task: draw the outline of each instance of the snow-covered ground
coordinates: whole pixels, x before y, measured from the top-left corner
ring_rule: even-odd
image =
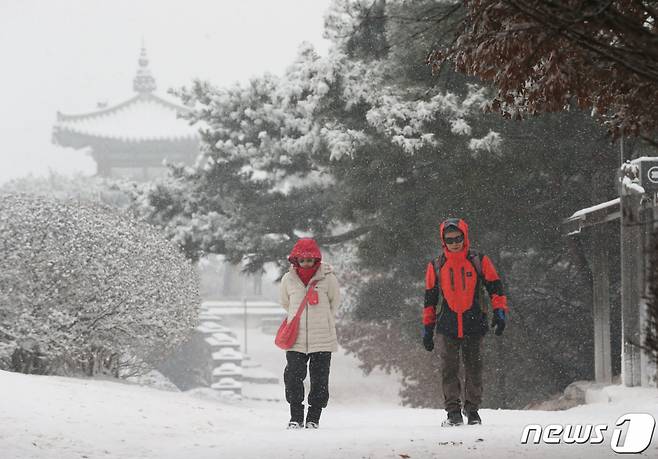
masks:
[[[525,424],[610,424],[612,429],[618,416],[630,412],[648,412],[658,419],[658,391],[651,389],[612,387],[605,391],[604,402],[581,406],[562,412],[495,410],[481,410],[484,425],[452,428],[439,427],[444,412],[438,410],[402,408],[377,396],[358,398],[358,394],[377,393],[379,383],[370,384],[367,377],[350,375],[354,397],[340,397],[326,409],[319,431],[286,431],[287,407],[284,402],[221,402],[210,389],[197,389],[188,393],[164,391],[120,382],[25,375],[0,371],[0,458],[181,458],[372,458],[481,457],[492,458],[515,457],[607,457],[615,455],[610,448],[611,430],[602,445],[521,445],[520,438]],[[658,457],[658,442],[655,438],[642,457]],[[338,368],[343,355],[338,354],[335,363]]]
[[[395,406],[399,405],[399,378],[376,370],[365,377],[358,367],[358,360],[350,355],[346,355],[342,350],[337,353],[333,354],[330,373],[330,403],[334,406],[369,403],[378,403]],[[279,398],[284,399],[283,372],[285,365],[285,353],[274,345],[274,335],[262,333],[255,320],[253,324],[248,328],[247,349],[246,354],[264,370],[278,377],[280,381],[279,388],[274,388]],[[239,326],[242,320],[222,322],[236,334],[238,340],[241,344],[241,350],[244,351],[244,327]],[[255,385],[245,385],[246,394],[263,390]]]

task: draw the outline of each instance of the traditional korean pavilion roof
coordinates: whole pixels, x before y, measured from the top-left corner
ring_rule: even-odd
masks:
[[[93,147],[96,142],[131,143],[173,141],[198,141],[199,136],[197,128],[190,126],[187,120],[181,119],[180,115],[187,112],[188,108],[154,94],[156,83],[148,67],[148,60],[145,49],[142,47],[137,73],[133,81],[133,88],[137,94],[122,103],[83,114],[69,114],[57,113],[57,120],[53,129],[53,142],[60,145],[74,148]]]

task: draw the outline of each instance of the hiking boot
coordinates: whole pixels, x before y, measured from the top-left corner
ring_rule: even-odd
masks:
[[[460,410],[454,410],[456,411],[452,411],[448,412],[447,419],[442,422],[442,426],[444,427],[455,426],[463,425],[463,418],[461,413]]]
[[[318,429],[319,427],[319,423],[312,421],[307,421],[305,426],[307,430],[308,429]]]
[[[301,429],[303,428],[301,423],[295,421],[291,421],[288,423],[287,430],[294,430]]]
[[[481,419],[478,413],[478,410],[474,410],[468,411],[465,410],[464,413],[466,416],[468,425],[473,425],[482,424]]]

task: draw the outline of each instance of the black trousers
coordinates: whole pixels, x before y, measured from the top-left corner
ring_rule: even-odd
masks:
[[[307,354],[293,351],[286,351],[287,364],[284,371],[284,377],[286,400],[290,404],[292,417],[300,420],[300,411],[303,419],[303,404],[305,396],[304,381],[307,374],[307,364],[310,375],[310,391],[308,396],[309,414],[315,413],[319,419],[319,412],[328,405],[329,393],[328,387],[331,357],[331,352],[316,352]]]

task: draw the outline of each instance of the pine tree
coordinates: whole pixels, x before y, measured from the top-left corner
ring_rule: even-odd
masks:
[[[175,182],[161,185],[142,200],[148,217],[190,248],[191,257],[203,251],[225,253],[231,261],[247,260],[249,269],[257,270],[267,261],[283,263],[295,239],[301,234],[312,234],[324,248],[353,257],[343,268],[344,283],[349,288],[339,333],[342,346],[359,357],[366,371],[378,367],[403,373],[403,401],[413,406],[439,406],[438,394],[437,359],[423,350],[419,340],[425,264],[439,253],[438,223],[447,217],[462,216],[471,224],[477,248],[493,258],[507,285],[512,311],[504,339],[490,338],[486,356],[488,406],[521,406],[593,375],[589,315],[591,296],[585,267],[577,265],[559,231],[560,220],[578,209],[614,196],[613,179],[594,189],[590,177],[614,176],[616,158],[605,132],[581,112],[548,115],[518,123],[482,111],[489,99],[489,89],[448,70],[435,77],[427,67],[409,64],[447,37],[447,32],[407,18],[445,15],[455,2],[374,2],[335,2],[326,30],[336,47],[324,58],[305,45],[283,78],[268,76],[252,80],[249,85],[221,90],[201,81],[177,93],[194,109],[190,121],[202,124],[203,150],[196,168],[175,170]]]

